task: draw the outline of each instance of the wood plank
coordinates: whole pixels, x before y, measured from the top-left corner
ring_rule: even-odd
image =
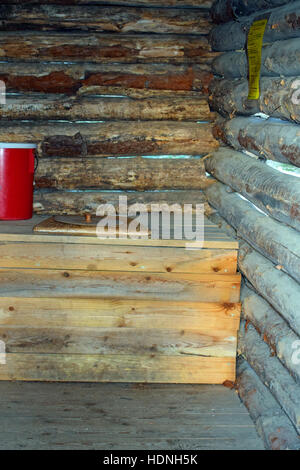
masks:
[[[287,5],[277,8],[265,11],[263,14],[271,13],[268,22],[264,36],[264,43],[268,43],[280,40],[292,38],[300,36],[300,30],[297,22],[300,12],[300,7],[299,2],[291,2],[289,1]],[[225,51],[243,49],[246,43],[248,32],[252,23],[257,17],[256,9],[254,14],[243,17],[238,21],[234,21],[215,27],[211,33],[211,42],[214,50]]]
[[[4,120],[66,120],[70,121],[83,120],[89,121],[110,120],[126,120],[137,121],[160,120],[187,121],[212,121],[212,116],[206,99],[200,96],[191,98],[185,97],[166,97],[138,99],[122,97],[93,97],[85,96],[73,98],[60,94],[56,95],[20,95],[8,96],[5,105],[1,106],[0,111],[0,118]]]
[[[130,250],[123,246],[78,245],[75,251],[73,246],[60,243],[7,243],[3,242],[0,246],[0,267],[13,268],[68,269],[81,269],[93,271],[120,271],[163,272],[234,274],[237,269],[237,250],[212,250],[206,249],[195,251],[187,250],[183,248],[168,248],[150,247],[146,249],[142,247],[132,246]]]
[[[3,5],[0,10],[1,22],[1,30],[17,30],[21,27],[26,29],[51,30],[77,30],[120,33],[165,33],[188,34],[208,34],[210,27],[209,13],[205,10],[193,9],[188,9],[183,12],[177,9],[160,9],[113,7],[90,5],[75,5],[71,8],[63,5],[45,5],[41,6],[27,5]]]
[[[216,123],[214,130],[214,135],[237,150],[246,150],[262,158],[266,159],[294,165],[300,167],[300,134],[299,125],[275,119],[263,119],[252,117],[237,117],[228,121],[220,120]]]
[[[213,183],[206,176],[204,164],[202,159],[195,159],[179,158],[175,159],[165,158],[106,158],[86,158],[81,159],[65,158],[45,158],[40,160],[35,176],[35,184],[37,188],[73,189],[134,190],[138,191],[175,189],[182,190],[206,188]]]
[[[155,328],[159,329],[168,328],[173,325],[182,330],[186,329],[197,330],[201,328],[208,331],[221,330],[236,332],[239,327],[241,305],[236,303],[203,303],[186,301],[182,302],[174,301],[150,301],[141,299],[129,300],[131,299],[105,298],[100,300],[89,298],[52,298],[0,297],[0,323],[1,327],[20,326],[33,326],[43,328],[64,327],[66,324],[70,327],[109,328],[125,327],[139,329]]]
[[[123,355],[97,355],[27,354],[9,353],[7,357],[7,364],[0,367],[0,380],[29,380],[33,381],[40,380],[52,381],[109,382],[184,383],[210,383],[221,384],[227,380],[235,381],[235,358],[173,357],[165,357],[153,355],[135,357]]]
[[[239,152],[226,148],[222,148],[205,161],[206,170],[222,182],[230,186],[249,200],[259,208],[277,220],[286,224],[300,231],[300,181],[297,177],[284,174],[268,166],[264,163]]]
[[[75,270],[70,271],[38,269],[2,269],[0,271],[0,296],[35,297],[37,293],[41,297],[86,297],[101,298],[110,297],[117,298],[122,297],[134,299],[167,300],[190,301],[235,303],[239,302],[240,286],[241,278],[239,274],[232,275],[210,274],[191,274],[173,273],[161,274],[155,273],[91,271],[90,272]]]
[[[67,354],[132,355],[136,356],[152,354],[171,357],[185,355],[207,357],[236,357],[237,332],[216,329],[215,331],[199,330],[183,330],[172,328],[171,324],[168,329],[149,328],[145,329],[126,328],[72,328],[67,325],[63,327],[46,328],[17,326],[0,327],[0,339],[5,342],[6,353],[41,354]]]
[[[68,122],[64,123],[49,122],[45,123],[11,121],[9,123],[0,122],[0,140],[4,142],[32,142],[38,144],[38,153],[40,157],[75,157],[98,156],[169,155],[199,155],[204,154],[217,148],[219,144],[213,137],[211,124],[166,121],[140,122],[121,122],[77,123]]]
[[[212,190],[208,189],[206,194],[211,205],[217,209],[220,213],[237,231],[238,235],[249,243],[262,254],[276,264],[282,266],[282,269],[300,283],[300,234],[295,230],[273,219],[259,211],[249,202],[241,198],[235,193],[228,193],[226,186],[221,183],[218,183],[213,186]]]
[[[300,116],[298,100],[299,93],[298,88],[299,77],[289,77],[285,78],[279,77],[261,77],[260,96],[258,100],[248,100],[248,92],[249,85],[248,80],[244,78],[231,80],[227,79],[214,79],[210,86],[210,97],[212,109],[218,112],[224,116],[232,118],[239,114],[247,116],[251,116],[257,113],[261,112],[269,116],[298,123],[300,123]]]
[[[22,31],[22,36],[15,32],[0,32],[0,48],[2,60],[9,59],[28,62],[23,64],[18,62],[1,65],[2,73],[19,75],[23,70],[24,75],[35,77],[40,72],[47,73],[64,70],[66,75],[74,76],[76,70],[82,70],[77,79],[93,80],[93,63],[95,67],[95,73],[107,72],[102,79],[108,79],[116,68],[120,69],[119,63],[152,63],[147,70],[151,83],[155,80],[151,72],[156,68],[154,64],[163,62],[167,68],[167,63],[188,63],[194,70],[194,64],[202,64],[201,69],[210,70],[208,65],[217,54],[212,52],[207,37],[203,36],[185,35],[180,37],[168,34],[148,34],[120,35],[104,33],[68,32],[67,34],[56,32],[47,32],[47,35],[33,31]],[[110,63],[112,70],[104,70],[101,66],[106,63]],[[62,62],[72,62],[64,67]],[[53,73],[52,80],[59,78]],[[182,83],[187,82],[181,76]],[[32,65],[32,73],[28,67]],[[38,61],[49,62],[43,64]],[[90,72],[84,75],[83,71]],[[57,63],[51,65],[51,61]],[[191,71],[188,78],[191,79]]]

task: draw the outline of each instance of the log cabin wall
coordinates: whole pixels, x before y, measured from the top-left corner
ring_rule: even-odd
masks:
[[[213,51],[221,53],[214,61],[213,66],[215,77],[210,87],[210,100],[212,109],[220,114],[213,131],[223,146],[205,161],[207,171],[217,179],[216,184],[207,189],[206,194],[209,202],[218,212],[212,217],[240,239],[239,267],[244,277],[243,298],[243,319],[240,330],[238,375],[237,386],[240,396],[247,406],[267,447],[271,449],[299,449],[300,413],[300,366],[299,362],[300,338],[300,169],[300,92],[300,3],[281,0],[226,0],[216,0],[211,12],[215,22],[220,24],[214,27],[210,37]],[[252,102],[248,100],[248,72],[246,46],[247,34],[254,19],[267,12],[270,16],[265,34],[262,56],[260,100]],[[260,112],[268,115],[268,119],[252,116]]]
[[[71,214],[94,213],[100,203],[116,202],[120,190],[125,192],[132,202],[204,202],[203,190],[211,183],[206,176],[202,156],[219,146],[212,133],[212,116],[208,103],[208,88],[212,78],[211,63],[216,54],[211,52],[208,39],[211,23],[209,12],[210,0],[40,0],[5,0],[0,2],[0,80],[5,82],[7,90],[7,105],[1,107],[0,141],[36,142],[38,146],[39,164],[35,179],[34,210],[40,214]],[[185,191],[196,190],[194,194]]]

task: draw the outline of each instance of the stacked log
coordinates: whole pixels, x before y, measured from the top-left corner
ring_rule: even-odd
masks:
[[[99,157],[107,156],[195,155],[204,154],[217,148],[218,144],[212,134],[212,124],[189,123],[185,122],[179,123],[168,121],[139,122],[133,121],[128,122],[120,121],[90,123],[86,122],[81,123],[63,122],[42,122],[0,121],[0,140],[4,142],[32,142],[38,144],[38,157],[80,157],[95,156]]]
[[[258,156],[266,159],[284,163],[290,163],[300,168],[300,130],[299,125],[274,119],[263,119],[252,117],[237,117],[231,120],[220,120],[215,124],[214,131],[214,135],[237,150],[246,150]]]
[[[2,0],[2,4],[6,3],[9,4],[24,4],[28,3],[33,4],[50,4],[73,5],[77,5],[94,4],[98,5],[137,6],[144,6],[151,7],[153,6],[166,7],[203,8],[209,8],[213,5],[211,0],[164,0],[163,6],[161,0]]]
[[[180,9],[137,8],[115,7],[91,5],[75,5],[68,9],[63,5],[52,4],[40,5],[10,5],[0,5],[0,27],[1,31],[16,29],[20,26],[25,29],[40,30],[61,30],[65,29],[116,33],[120,34],[133,33],[169,33],[206,35],[210,27],[209,15],[206,10],[192,9],[187,9],[183,16]]]
[[[237,231],[237,235],[246,241],[263,255],[279,266],[297,281],[300,282],[300,234],[294,229],[274,220],[255,208],[250,202],[242,198],[237,194],[232,192],[228,192],[228,188],[221,183],[216,183],[205,191],[209,204],[218,210],[219,214]]]
[[[286,224],[300,231],[300,181],[297,177],[283,174],[271,168],[264,163],[241,153],[227,148],[222,148],[205,161],[206,170],[218,179],[241,194],[266,213],[270,215],[277,220]]]
[[[238,114],[250,116],[257,113],[261,112],[269,116],[285,120],[290,120],[300,124],[300,109],[299,105],[300,85],[300,77],[274,78],[263,77],[261,80],[260,100],[248,100],[249,84],[247,79],[224,80],[220,79],[213,80],[210,87],[211,95],[210,97],[212,108],[224,116],[234,117]]]
[[[206,36],[184,35],[178,40],[178,35],[160,34],[153,35],[147,34],[129,34],[123,35],[102,33],[70,32],[66,33],[50,32],[46,35],[40,32],[25,31],[21,36],[15,32],[0,33],[0,48],[1,60],[10,59],[21,61],[35,62],[46,61],[81,63],[89,63],[91,73],[94,69],[90,64],[119,63],[152,63],[156,64],[160,62],[166,63],[189,63],[193,65],[197,63],[208,64],[216,57],[217,53],[212,53]],[[44,66],[40,62],[40,67]],[[72,63],[67,65],[72,67]]]
[[[240,17],[250,15],[258,11],[272,8],[288,4],[291,0],[251,0],[249,3],[249,0],[215,0],[212,6],[211,12],[214,23],[225,23],[233,20]]]
[[[40,160],[35,179],[36,188],[75,189],[88,189],[111,190],[116,189],[142,191],[147,190],[157,190],[174,189],[184,190],[193,189],[193,190],[206,188],[210,184],[210,180],[206,177],[203,160],[199,159],[164,159],[142,158],[138,157],[134,158],[63,158],[45,158]]]
[[[240,18],[239,21],[234,21],[217,26],[211,32],[211,43],[214,51],[228,51],[241,49],[245,47],[249,30],[254,20],[260,17],[267,18],[270,14],[264,37],[264,42],[267,43],[275,41],[300,37],[299,17],[300,15],[300,1],[288,2],[288,5],[272,10],[268,10],[248,16]]]
[[[247,407],[251,416],[255,423],[258,431],[264,442],[267,449],[276,450],[299,450],[299,437],[295,429],[290,420],[284,412],[279,404],[254,371],[244,359],[240,358],[237,369],[238,376],[237,383],[238,392],[242,400]]]

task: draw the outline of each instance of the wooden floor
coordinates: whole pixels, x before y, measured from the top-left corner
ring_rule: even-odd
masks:
[[[116,450],[179,450],[183,449],[206,450],[250,450],[263,449],[263,444],[256,432],[248,413],[235,392],[222,386],[190,385],[165,385],[61,383],[0,382],[0,421],[0,449],[93,449]]]

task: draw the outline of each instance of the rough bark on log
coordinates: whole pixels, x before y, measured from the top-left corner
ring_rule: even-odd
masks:
[[[211,0],[164,0],[162,3],[162,0],[2,0],[1,3],[4,4],[6,3],[11,4],[22,4],[26,3],[35,4],[51,4],[74,5],[96,4],[101,5],[114,5],[121,6],[119,5],[130,6],[143,6],[148,7],[157,6],[162,8],[164,7],[197,8],[195,7],[204,8],[209,8],[213,5]]]
[[[89,121],[110,120],[122,120],[145,121],[149,120],[198,121],[212,121],[212,116],[207,101],[199,95],[198,99],[194,98],[180,97],[165,97],[142,99],[137,99],[118,97],[92,97],[70,98],[63,95],[30,95],[7,96],[6,103],[0,109],[0,119],[5,120],[66,120],[70,121],[83,120]]]
[[[237,235],[245,240],[266,257],[276,264],[282,266],[282,269],[300,283],[300,234],[293,229],[271,218],[257,210],[251,203],[241,198],[235,193],[228,193],[226,186],[221,183],[217,183],[206,190],[206,194],[208,201],[225,219],[237,231]]]
[[[266,343],[261,339],[259,334],[251,324],[245,325],[245,322],[242,322],[239,337],[239,349],[241,353],[251,366],[267,388],[268,388],[287,414],[299,433],[300,429],[300,401],[299,386],[292,377],[287,370],[281,363],[277,357],[272,356],[272,352]]]
[[[1,31],[10,30],[25,29],[50,30],[77,29],[77,30],[120,33],[128,33],[132,32],[147,33],[205,34],[210,31],[210,22],[209,15],[205,10],[193,9],[182,10],[178,9],[173,9],[113,7],[90,5],[74,6],[70,7],[55,5],[0,5],[0,27]]]
[[[237,387],[239,395],[241,399],[248,409],[250,414],[256,425],[257,431],[262,438],[267,449],[274,450],[300,450],[299,436],[291,422],[278,403],[265,385],[261,381],[254,371],[244,359],[239,358],[237,368]]]
[[[279,78],[273,78],[263,77],[261,81],[260,97],[259,100],[248,100],[248,96],[249,84],[247,79],[241,79],[227,80],[217,79],[213,80],[210,86],[211,93],[210,98],[212,108],[224,116],[234,117],[238,114],[250,116],[256,113],[260,112],[273,117],[285,120],[289,120],[300,123],[300,108],[299,104],[300,88],[300,77]]]
[[[299,313],[300,291],[300,285],[289,276],[283,272],[277,269],[275,265],[250,247],[247,243],[241,242],[238,262],[240,270],[258,292],[261,295],[275,308],[288,323],[298,336],[300,336],[300,322]]]
[[[269,119],[263,120],[259,118],[251,117],[238,117],[227,121],[221,120],[216,123],[214,129],[214,135],[221,138],[224,143],[228,144],[237,150],[246,150],[259,156],[265,157],[267,159],[284,163],[292,163],[300,168],[300,130],[299,125],[274,119]]]
[[[300,42],[298,38],[296,39],[292,39],[280,41],[264,46],[262,50],[261,77],[267,76],[271,77],[280,76],[296,76],[300,75]],[[217,56],[214,60],[212,65],[214,73],[225,77],[226,78],[248,78],[248,60],[246,52],[242,50],[225,53]]]
[[[119,203],[119,196],[126,196],[129,206],[133,204],[147,204],[150,211],[150,204],[161,204],[205,204],[205,213],[209,215],[210,207],[206,202],[205,196],[202,191],[157,191],[153,192],[149,191],[139,192],[129,191],[131,192],[109,191],[64,191],[42,190],[35,190],[34,195],[34,212],[41,215],[83,215],[87,213],[95,215],[99,204],[111,204],[117,208]]]
[[[50,32],[46,35],[42,33],[22,31],[22,35],[12,32],[0,33],[0,50],[1,60],[8,59],[26,60],[31,62],[40,61],[70,62],[111,63],[143,63],[147,62],[180,63],[188,62],[192,64],[199,63],[209,63],[218,53],[212,53],[207,37],[201,36],[192,36],[184,35],[179,38],[175,35],[150,35],[146,34],[124,35],[103,34],[79,32],[61,33]]]
[[[61,93],[71,94],[78,91],[93,94],[107,94],[131,96],[150,96],[156,93],[160,95],[167,94],[189,94],[197,96],[200,91],[206,93],[213,77],[211,72],[203,70],[201,65],[188,66],[184,65],[130,64],[111,64],[107,65],[93,64],[80,64],[44,63],[8,62],[0,65],[0,80],[5,82],[7,92],[28,92]]]
[[[274,42],[279,40],[288,39],[296,37],[300,37],[300,28],[299,24],[300,14],[300,1],[293,2],[288,2],[288,5],[271,10],[266,10],[263,12],[256,13],[250,16],[243,17],[238,21],[234,21],[215,27],[211,32],[210,38],[214,51],[228,51],[241,49],[245,47],[248,34],[251,25],[257,17],[261,18],[264,13],[266,18],[268,13],[271,13],[264,35],[264,43]]]
[[[74,123],[68,122],[64,123],[58,122],[24,122],[12,121],[8,123],[0,121],[0,141],[5,142],[32,142],[38,144],[38,157],[75,157],[98,156],[127,156],[184,155],[201,155],[218,148],[218,143],[213,137],[211,124],[201,124],[189,122],[183,122],[179,123],[167,121],[122,122]]]
[[[276,219],[300,231],[300,181],[297,177],[284,174],[270,167],[264,163],[239,152],[226,148],[221,148],[210,157],[205,160],[206,170],[216,178],[240,193],[258,207]]]
[[[294,346],[300,339],[289,326],[285,320],[260,296],[250,289],[244,286],[242,291],[243,305],[243,316],[246,321],[251,322],[264,340],[270,347],[274,353],[288,370],[297,382],[300,382],[300,369],[293,359]]]
[[[213,21],[218,24],[228,22],[240,17],[249,15],[256,12],[260,12],[260,10],[264,10],[284,5],[290,3],[290,0],[225,0],[215,0],[212,6],[211,13]]]
[[[52,159],[41,159],[35,178],[36,188],[77,189],[105,189],[109,190],[116,189],[144,191],[142,190],[185,189],[202,189],[211,184],[205,173],[203,159],[169,159],[165,158],[153,159],[137,158],[90,158],[78,159],[64,158]]]

